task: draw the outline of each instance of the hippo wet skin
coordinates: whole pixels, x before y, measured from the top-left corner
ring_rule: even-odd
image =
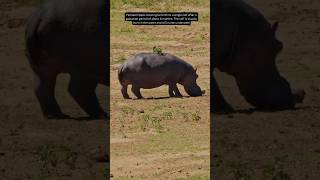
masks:
[[[80,106],[90,117],[97,118],[102,118],[106,116],[98,101],[95,91],[98,84],[109,85],[107,45],[108,47],[107,16],[107,1],[103,0],[69,0],[65,1],[57,0],[47,0],[42,3],[29,18],[25,35],[26,45],[26,54],[35,76],[35,94],[40,104],[43,113],[46,117],[53,118],[63,118],[68,117],[61,110],[55,98],[54,91],[57,75],[61,73],[69,73],[71,77],[68,90],[70,94]]]
[[[225,100],[219,88],[213,73],[216,68],[234,77],[241,93],[248,102],[259,109],[277,110],[293,108],[297,102],[302,102],[305,94],[304,90],[292,90],[289,84],[285,78],[281,76],[276,66],[275,60],[277,55],[283,48],[283,44],[276,37],[276,32],[278,23],[271,25],[261,13],[241,0],[217,0],[212,3],[214,8],[213,15],[213,32],[212,36],[213,40],[213,64],[211,64],[212,70],[212,112],[228,112],[233,111],[232,107]]]
[[[132,84],[132,92],[138,99],[143,98],[140,92],[140,88],[149,89],[159,87],[163,85],[168,85],[169,89],[168,90],[170,97],[182,97],[176,84],[178,83],[182,85],[187,93],[191,96],[200,96],[205,92],[200,89],[196,82],[198,76],[195,70],[191,65],[175,56],[167,53],[162,54],[152,53],[141,53],[132,57],[127,60],[119,67],[118,72],[118,78],[121,85],[121,90],[122,94],[125,99],[129,99],[130,98],[127,92],[128,85]]]

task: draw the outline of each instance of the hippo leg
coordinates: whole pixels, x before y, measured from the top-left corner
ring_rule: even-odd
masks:
[[[169,84],[169,93],[170,97],[182,97],[181,93],[180,93],[178,88],[176,84],[172,83],[173,84]]]
[[[143,98],[140,92],[140,88],[134,85],[133,84],[131,89],[133,93],[138,99],[142,99]]]
[[[68,89],[70,94],[79,105],[90,117],[95,118],[102,118],[106,117],[106,114],[101,107],[99,103],[96,95],[95,90],[98,84],[98,82],[94,80],[90,79],[85,79],[79,75],[71,74],[71,79],[69,83],[69,87]]]
[[[130,99],[130,98],[127,91],[127,85],[121,85],[121,92],[123,96],[124,99]]]
[[[182,95],[179,90],[176,84],[174,86],[174,92],[176,97],[182,97]]]
[[[174,97],[175,96],[174,91],[174,86],[173,88],[174,85],[173,84],[169,84],[168,92],[170,97]]]
[[[56,82],[56,78],[58,73],[54,72],[51,70],[41,66],[41,70],[38,69],[35,73],[35,94],[40,104],[43,114],[48,118],[68,118],[68,116],[62,113],[62,112],[55,98],[54,93],[55,86]]]
[[[231,112],[235,111],[233,109],[224,98],[220,90],[216,81],[215,77],[213,75],[213,82],[212,80],[213,86],[213,93],[212,111],[215,113],[224,113]]]

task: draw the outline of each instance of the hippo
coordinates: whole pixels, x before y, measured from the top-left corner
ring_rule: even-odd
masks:
[[[214,70],[217,69],[234,77],[241,94],[244,96],[245,100],[258,109],[267,110],[281,110],[294,108],[296,103],[300,103],[304,100],[305,93],[303,89],[292,90],[289,83],[279,72],[276,65],[276,58],[283,48],[283,43],[276,38],[276,34],[278,23],[276,21],[272,26],[258,10],[241,0],[217,0],[213,2],[214,11],[213,12],[213,32],[212,36],[213,42],[212,48],[213,58],[211,66],[212,92],[211,96],[212,100],[212,110],[214,113],[233,112],[234,110],[230,104],[225,100],[218,86],[218,84],[214,76]]]
[[[108,31],[107,26],[108,22],[107,11],[107,1],[103,0],[69,0],[65,1],[57,0],[46,0],[35,10],[28,20],[27,27],[25,32],[26,52],[27,57],[35,78],[35,86],[34,91],[43,113],[47,118],[68,118],[68,116],[62,112],[56,100],[54,92],[57,74],[66,73],[70,74],[70,80],[68,90],[71,96],[88,115],[93,118],[105,118],[107,115],[101,107],[98,101],[95,91],[98,84],[109,86],[108,49]]]
[[[130,98],[127,92],[128,85],[132,84],[132,91],[135,96],[139,99],[143,98],[140,92],[140,88],[148,89],[155,88],[165,85],[169,86],[168,92],[170,97],[182,97],[176,84],[178,83],[183,86],[188,95],[195,97],[196,96],[201,96],[205,93],[201,89],[196,82],[198,76],[195,69],[189,64],[181,59],[171,54],[167,53],[141,53],[136,55],[129,58],[119,67],[118,72],[118,78],[121,85],[121,91],[123,98],[128,99]]]

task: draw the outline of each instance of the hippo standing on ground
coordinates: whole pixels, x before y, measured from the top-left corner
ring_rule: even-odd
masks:
[[[94,118],[101,118],[107,116],[101,107],[96,96],[95,91],[98,83],[105,85],[109,85],[108,62],[107,47],[108,43],[107,36],[109,35],[107,29],[107,1],[103,0],[69,0],[65,1],[57,0],[45,0],[42,4],[32,15],[29,19],[25,35],[26,41],[26,53],[35,76],[36,81],[35,92],[37,98],[41,106],[42,111],[45,116],[51,118],[64,118],[68,117],[61,110],[55,98],[54,92],[57,75],[61,73],[68,73],[72,76],[69,85],[69,93],[87,114]]]
[[[125,99],[129,99],[130,98],[127,92],[127,86],[131,84],[133,93],[138,99],[143,98],[140,92],[140,88],[149,89],[159,87],[165,84],[169,86],[169,90],[168,90],[170,97],[182,97],[176,84],[178,83],[184,86],[185,91],[191,96],[200,96],[205,92],[200,90],[202,89],[197,85],[196,81],[198,77],[196,71],[191,65],[175,56],[167,53],[162,54],[152,53],[140,53],[130,58],[121,65],[118,70],[118,78],[121,85],[121,90],[122,94]]]
[[[240,92],[249,103],[261,109],[282,109],[293,108],[295,104],[303,101],[305,93],[303,90],[292,91],[288,82],[280,74],[276,66],[275,60],[277,55],[283,48],[283,44],[275,37],[278,24],[276,22],[272,27],[262,14],[241,0],[217,0],[213,2],[214,11],[213,24],[213,52],[214,57],[212,66],[213,68],[212,72],[216,68],[233,76],[240,90]],[[217,82],[213,76],[212,100],[213,104],[212,112],[228,112],[233,110],[231,106],[226,102],[220,91]]]

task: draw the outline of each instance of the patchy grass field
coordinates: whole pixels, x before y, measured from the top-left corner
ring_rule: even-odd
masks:
[[[320,26],[319,22],[320,14],[320,4],[318,0],[293,0],[289,1],[285,0],[248,0],[249,3],[259,9],[266,17],[271,22],[279,21],[279,26],[277,36],[284,44],[284,48],[277,60],[279,70],[283,76],[287,78],[293,88],[297,87],[305,89],[306,93],[306,98],[303,104],[300,104],[295,110],[291,110],[275,112],[264,112],[238,113],[230,115],[213,115],[214,139],[214,155],[213,179],[231,180],[250,179],[272,180],[270,179],[298,180],[307,179],[318,180],[320,176],[320,120],[320,49]],[[217,72],[217,78],[220,84],[221,89],[225,95],[226,99],[238,110],[246,110],[251,108],[240,95],[232,78],[226,75]]]
[[[111,170],[112,178],[117,180],[124,179],[209,179],[209,140],[210,136],[209,131],[209,90],[210,85],[209,72],[210,61],[209,56],[209,1],[204,0],[192,1],[156,1],[134,0],[121,1],[111,0],[111,7],[111,122]],[[178,86],[184,98],[167,98],[167,86],[149,90],[142,90],[142,95],[148,99],[140,100],[124,100],[122,96],[117,76],[117,67],[130,56],[142,52],[152,52],[153,46],[159,46],[165,52],[174,54],[197,67],[199,76],[198,85],[208,93],[204,96],[192,98],[187,96],[182,87]],[[175,11],[195,11],[199,13],[199,22],[193,22],[191,26],[132,26],[130,22],[124,22],[124,13],[131,11],[155,11],[160,12]],[[129,87],[129,95],[133,97]]]

